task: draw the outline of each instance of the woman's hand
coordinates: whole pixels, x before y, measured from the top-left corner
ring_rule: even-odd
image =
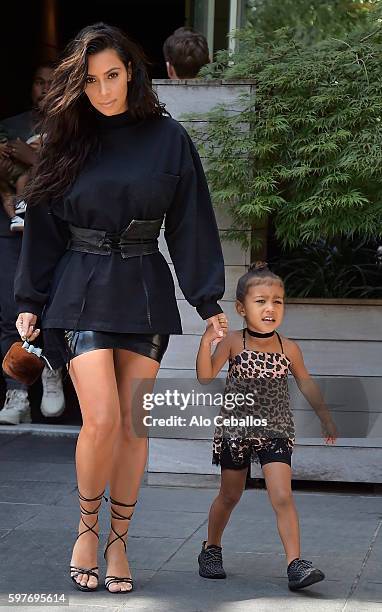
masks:
[[[28,340],[28,342],[33,342],[40,332],[40,329],[34,329],[37,321],[37,316],[31,313],[20,313],[17,319],[16,323],[16,327],[19,334],[22,340]]]
[[[223,313],[210,317],[207,321],[208,323],[207,328],[203,336],[204,340],[210,343],[215,342],[217,345],[227,335],[228,327],[228,323],[226,315]]]

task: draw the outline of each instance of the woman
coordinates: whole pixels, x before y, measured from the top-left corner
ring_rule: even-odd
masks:
[[[101,23],[84,28],[69,45],[55,72],[45,106],[46,116],[40,132],[46,134],[34,176],[25,195],[28,204],[22,252],[14,289],[20,315],[16,324],[21,336],[33,342],[42,327],[44,331],[44,353],[54,368],[70,359],[70,374],[79,399],[83,423],[76,447],[76,464],[81,516],[71,561],[71,577],[79,590],[97,589],[98,514],[106,484],[110,483],[111,529],[104,554],[107,564],[105,587],[112,592],[131,592],[133,585],[126,555],[126,539],[147,457],[147,439],[134,436],[131,405],[131,386],[134,378],[155,380],[170,334],[182,334],[171,271],[158,248],[157,238],[164,219],[165,237],[181,289],[189,303],[224,337],[226,330],[225,316],[217,302],[224,293],[224,266],[216,223],[200,159],[185,129],[165,113],[150,86],[141,50],[116,28]]]

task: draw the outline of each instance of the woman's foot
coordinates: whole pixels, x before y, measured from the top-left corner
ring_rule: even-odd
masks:
[[[124,547],[120,546],[114,546],[109,548],[108,549],[106,555],[107,564],[106,575],[108,577],[120,577],[131,578],[131,574]],[[133,586],[131,582],[112,582],[106,579],[104,583],[108,583],[107,589],[111,592],[116,592],[120,591],[124,592],[132,590]],[[112,541],[115,537],[113,532],[111,532],[108,539],[108,543]],[[126,543],[127,534],[122,540]]]
[[[136,502],[132,504],[127,504],[117,501],[110,497],[111,507],[111,530],[104,553],[104,557],[107,562],[107,567],[105,581],[105,585],[108,591],[115,593],[118,592],[128,592],[134,589],[128,561],[126,557],[126,542],[128,531],[128,526],[132,516]],[[125,508],[130,510],[124,510],[125,514],[120,513],[119,508]]]
[[[71,562],[70,561],[71,571],[71,576],[79,585],[93,589],[97,588],[98,584],[98,579],[93,575],[79,572],[80,569],[88,569],[98,575],[98,569],[92,569],[97,566],[98,539],[94,538],[94,533],[90,531],[83,534],[81,538],[76,540],[73,548]],[[81,518],[80,520],[78,530],[78,535],[84,528]],[[98,524],[94,528],[94,529],[98,536],[99,529]]]
[[[98,586],[98,574],[97,557],[99,537],[98,514],[103,498],[107,501],[107,498],[102,494],[94,498],[86,498],[79,493],[81,516],[79,523],[77,538],[73,548],[70,566],[70,573],[71,579],[76,583],[78,590],[95,590]]]

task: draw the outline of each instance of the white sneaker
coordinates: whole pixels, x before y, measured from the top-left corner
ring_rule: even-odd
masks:
[[[22,200],[18,199],[16,200],[15,209],[15,214],[18,215],[23,216],[21,215],[25,214],[27,207],[25,200],[21,199]]]
[[[10,231],[14,232],[17,231],[23,231],[24,227],[24,219],[17,215],[16,215],[11,218],[10,227]]]
[[[51,370],[47,367],[45,367],[42,373],[43,394],[40,409],[42,414],[46,417],[58,417],[65,411],[65,401],[62,384],[61,369]]]
[[[31,423],[31,411],[27,390],[13,389],[11,390],[7,390],[4,405],[0,413],[0,424],[17,425],[20,423]]]

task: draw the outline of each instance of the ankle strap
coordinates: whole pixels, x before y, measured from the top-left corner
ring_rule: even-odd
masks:
[[[101,498],[103,497],[107,502],[108,500],[108,498],[104,496],[104,494],[105,490],[97,496],[94,498],[87,498],[82,495],[79,490],[77,486],[76,488],[77,488],[79,498],[84,501],[95,501],[103,499]]]
[[[132,516],[134,511],[132,511],[130,515],[127,517],[123,515],[112,507],[111,508],[111,514],[112,518],[122,520],[130,520]],[[137,500],[132,504],[125,504],[121,502],[119,502],[110,497],[110,501],[112,506],[114,505],[129,508],[134,508],[137,502]]]
[[[115,500],[110,496],[110,500],[111,504],[126,507],[134,507],[136,504],[138,500],[137,500],[132,504],[125,504],[121,502],[119,502]]]
[[[126,504],[118,501],[110,497],[111,507],[111,519],[126,520],[130,521],[133,515],[134,509],[129,516],[125,516],[119,513],[113,506],[119,506],[129,508],[134,508],[138,500],[131,504]],[[111,524],[111,529],[116,537],[109,542],[106,547],[104,553],[104,557],[106,560],[106,553],[111,544],[115,543],[116,541],[121,540],[123,544],[126,553],[126,543],[123,538],[129,533],[127,528],[123,533],[119,534],[114,528],[113,524]]]
[[[81,511],[82,512],[87,515],[97,514],[99,510],[102,503],[102,498],[104,498],[108,502],[108,498],[104,496],[104,491],[99,495],[94,498],[87,498],[83,496],[80,492],[78,488],[77,488],[80,501],[80,505]],[[87,509],[82,506],[81,501],[91,502],[98,501],[100,502],[97,506],[93,511],[91,511]]]
[[[102,503],[102,498],[108,501],[106,497],[103,495],[104,491],[99,495],[94,498],[87,498],[82,495],[77,487],[79,499],[80,499],[81,521],[83,522],[87,529],[86,529],[78,534],[77,539],[86,532],[91,531],[99,540],[99,535],[94,529],[98,522],[98,514],[100,507]],[[98,501],[99,502],[93,511],[87,509],[82,506],[81,501],[90,502],[94,502]],[[97,515],[95,521],[93,525],[88,525],[85,520],[82,514],[86,516]]]

